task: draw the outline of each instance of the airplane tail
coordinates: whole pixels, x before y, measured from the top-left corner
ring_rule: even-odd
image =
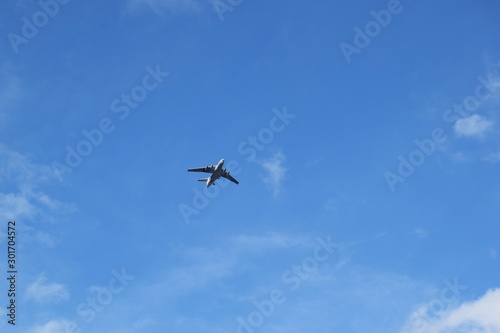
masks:
[[[198,179],[198,181],[203,182],[208,182],[206,181],[210,178],[201,178],[203,179]]]

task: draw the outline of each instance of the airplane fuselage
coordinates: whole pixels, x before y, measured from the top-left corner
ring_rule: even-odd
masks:
[[[223,170],[224,159],[221,159],[218,163],[214,171],[211,175],[207,180],[207,188],[213,184],[214,184],[216,180],[220,178]]]
[[[199,172],[210,173],[210,177],[198,179],[198,181],[202,181],[206,184],[207,188],[212,185],[215,185],[215,182],[222,177],[227,179],[232,182],[238,185],[239,183],[235,178],[230,175],[230,172],[223,168],[224,163],[224,159],[221,159],[217,165],[207,165],[204,167],[195,168],[191,168],[186,171],[191,172]]]

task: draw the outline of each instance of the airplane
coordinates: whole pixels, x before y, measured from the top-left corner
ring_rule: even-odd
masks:
[[[206,182],[207,189],[210,185],[215,185],[215,181],[221,177],[225,178],[236,184],[240,183],[230,175],[230,172],[225,169],[223,169],[224,159],[221,159],[217,165],[207,166],[199,168],[194,168],[188,169],[188,172],[202,172],[211,173],[210,177],[200,179],[197,181],[201,181]]]

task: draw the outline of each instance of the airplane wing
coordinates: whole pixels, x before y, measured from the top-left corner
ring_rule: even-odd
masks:
[[[215,169],[215,166],[211,165],[213,166],[209,166],[198,168],[193,168],[187,170],[190,172],[200,172],[213,173]]]
[[[227,179],[236,184],[239,184],[239,182],[234,178],[230,175],[230,173],[225,170],[224,169],[221,175],[223,177]]]

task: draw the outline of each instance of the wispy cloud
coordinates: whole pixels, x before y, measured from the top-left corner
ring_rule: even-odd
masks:
[[[249,254],[255,254],[259,256],[267,254],[269,250],[285,250],[303,247],[307,242],[305,237],[280,233],[268,233],[263,235],[258,235],[242,234],[231,237],[228,240],[214,248],[202,247],[183,249],[181,257],[184,263],[169,270],[166,276],[163,277],[164,285],[173,294],[183,294],[202,289],[207,285],[221,279],[230,277],[241,273],[246,267],[242,262],[242,258],[247,258]]]
[[[10,149],[5,145],[0,142],[0,184],[4,192],[0,192],[0,209],[6,218],[15,219],[40,217],[43,219],[51,222],[55,221],[57,216],[75,211],[74,205],[65,203],[50,197],[39,189],[41,185],[55,181],[53,173],[49,166],[34,163],[26,156]]]
[[[406,333],[466,333],[473,332],[496,333],[500,332],[500,317],[497,312],[500,307],[500,289],[494,289],[488,291],[478,300],[460,305],[460,306],[443,312],[434,318],[430,318],[426,315],[426,311],[418,310],[412,314],[407,325],[401,332]]]
[[[254,251],[260,251],[272,249],[277,249],[281,248],[283,249],[303,244],[305,241],[305,237],[296,236],[292,236],[280,233],[269,233],[265,235],[241,235],[233,237],[231,241],[239,250]]]
[[[497,252],[495,248],[490,248],[489,253],[490,258],[495,259],[497,258]]]
[[[144,330],[148,328],[151,325],[155,324],[156,322],[151,316],[147,316],[144,318],[140,319],[134,323],[131,330],[135,332],[139,330]]]
[[[26,296],[27,298],[32,299],[40,303],[55,303],[67,300],[69,299],[70,295],[65,285],[58,283],[52,283],[48,282],[45,276],[41,276],[27,287]]]
[[[174,304],[177,299],[188,297],[196,293],[200,297],[207,297],[207,295],[228,288],[227,281],[246,279],[258,270],[259,265],[263,265],[263,260],[269,265],[268,257],[292,253],[312,253],[311,247],[315,247],[316,243],[311,239],[301,235],[274,232],[263,234],[238,234],[221,241],[214,246],[192,247],[182,247],[177,250],[179,262],[168,267],[146,287],[142,288],[141,295],[148,294],[153,303],[164,304]],[[233,301],[246,295],[247,287],[235,294],[226,296]],[[262,279],[266,280],[273,275],[269,273]]]
[[[306,163],[306,167],[308,168],[319,165],[320,164],[324,161],[326,156],[325,155],[321,155],[321,156],[315,159],[308,160]]]
[[[266,170],[267,174],[263,178],[264,183],[271,188],[273,192],[275,197],[281,193],[282,188],[282,184],[285,178],[288,168],[284,167],[283,165],[286,160],[285,155],[281,152],[279,152],[269,159],[262,162],[262,167]]]
[[[28,332],[31,333],[64,333],[74,331],[74,327],[77,327],[76,323],[66,320],[52,320],[42,325],[36,325],[29,329]]]
[[[27,190],[32,189],[38,185],[46,182],[53,178],[52,172],[49,166],[38,165],[30,161],[28,157],[18,152],[11,150],[4,144],[0,142],[0,183],[5,183],[9,182],[14,183],[22,190]]]
[[[41,244],[47,247],[54,247],[57,242],[56,238],[48,233],[40,231],[37,231],[35,235],[35,240]]]
[[[476,114],[475,114],[468,117],[457,120],[454,126],[454,130],[456,135],[460,136],[469,137],[482,138],[486,132],[490,130],[493,125],[493,121],[487,120],[486,117]]]
[[[486,75],[486,79],[488,83],[490,91],[494,93],[493,97],[498,99],[500,96],[500,61],[496,61],[492,62],[491,61],[487,61],[488,72]]]
[[[366,207],[369,202],[365,198],[361,197],[359,198],[355,198],[348,194],[340,192],[336,192],[331,194],[327,197],[325,202],[323,208],[325,212],[330,212],[335,213],[343,211],[349,211],[358,210],[362,207]]]
[[[15,220],[22,218],[32,219],[36,215],[37,209],[24,194],[19,193],[13,194],[15,193],[0,193],[0,209],[3,213],[6,218]]]
[[[57,237],[53,234],[49,232],[39,230],[32,226],[24,224],[22,226],[24,237],[24,243],[36,243],[44,247],[49,248],[53,248],[61,240]]]
[[[417,228],[414,230],[414,234],[419,238],[423,239],[428,237],[429,236],[429,232],[426,230],[421,228]]]
[[[289,291],[286,285],[280,284],[276,286],[285,292],[287,297],[285,303],[278,308],[280,315],[271,318],[273,327],[267,331],[280,332],[373,332],[377,333],[396,332],[399,314],[406,309],[409,296],[420,292],[423,286],[420,282],[412,280],[408,277],[388,272],[378,271],[352,263],[343,266],[336,263],[342,259],[335,256],[322,264],[315,273],[307,278],[296,291]]]
[[[324,205],[324,209],[327,211],[337,212],[339,203],[337,202],[339,201],[333,198],[327,198],[326,202]]]
[[[183,264],[168,270],[167,274],[161,279],[164,281],[155,286],[165,290],[172,296],[185,294],[205,288],[208,284],[226,277],[236,274],[238,265],[237,254],[232,251],[217,247],[219,248],[197,248],[185,249],[182,254]]]
[[[127,0],[126,4],[128,12],[134,13],[145,8],[149,9],[162,16],[165,12],[169,12],[173,14],[191,14],[195,13],[200,12],[202,8],[202,4],[200,0]]]
[[[483,158],[484,160],[492,163],[496,163],[500,162],[500,151],[492,153],[491,153],[487,155]]]

